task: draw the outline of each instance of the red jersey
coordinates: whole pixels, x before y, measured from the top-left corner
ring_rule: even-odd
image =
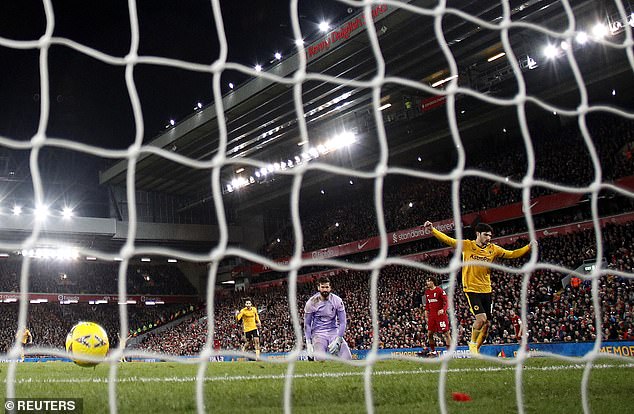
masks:
[[[515,330],[516,336],[520,331],[522,322],[519,316],[517,314],[511,317],[511,322]]]
[[[425,292],[426,302],[425,306],[425,310],[429,312],[429,318],[435,318],[439,317],[438,312],[442,308],[445,312],[445,317],[448,306],[448,300],[447,296],[445,292],[441,287],[438,286],[433,289],[427,289]]]

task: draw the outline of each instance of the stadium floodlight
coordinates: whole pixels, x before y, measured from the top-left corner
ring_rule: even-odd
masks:
[[[441,85],[454,79],[458,78],[458,75],[453,75],[448,77],[434,83],[431,86],[435,88],[436,87]]]
[[[233,284],[231,285],[235,284],[235,280],[229,280],[221,282],[221,284]]]
[[[17,216],[21,215],[22,211],[22,207],[18,205],[14,205],[12,209],[12,213]]]
[[[560,43],[560,48],[565,51],[567,51],[570,47],[569,43],[565,40]]]
[[[281,60],[282,58],[282,54],[279,52],[275,52],[274,57],[276,58],[274,59]]]
[[[353,180],[349,180],[349,184],[352,185],[354,185],[354,181]]]
[[[412,208],[413,206],[413,202],[409,202],[408,205],[409,208]]]
[[[614,96],[616,95],[616,90],[614,89],[613,88],[611,93],[613,97]]]
[[[141,257],[141,262],[151,262],[151,259],[147,257],[143,257],[142,259]]]
[[[325,190],[321,189],[323,190],[320,190],[320,193],[323,195],[325,195]]]
[[[121,262],[124,260],[120,257],[115,257],[113,260],[117,262]]]
[[[329,30],[329,26],[330,27],[328,22],[322,21],[323,22],[319,23],[319,30],[322,32],[327,32]]]
[[[417,157],[417,161],[420,162],[422,162],[422,157],[418,156],[420,157]]]
[[[339,227],[340,223],[339,225],[339,222],[336,222],[335,225],[335,227]]]
[[[558,54],[559,52],[558,47],[552,44],[548,44],[548,45],[544,47],[543,52],[544,56],[548,59],[554,59]]]
[[[86,258],[87,261],[96,261],[97,259],[96,257],[88,256]]]
[[[170,125],[173,126],[175,125],[175,121],[174,119],[170,119],[169,122]]]
[[[197,110],[202,109],[202,105],[203,106],[201,102],[198,102],[194,108],[194,110]]]
[[[166,260],[168,261],[166,262],[171,263],[176,263],[179,261],[176,259],[171,258]]]
[[[581,31],[576,34],[575,39],[578,44],[583,45],[588,42],[588,36],[586,32]]]
[[[257,72],[263,71],[262,70],[262,66],[260,64],[256,64],[254,68],[256,71]]]
[[[279,239],[278,237],[276,240],[277,243],[280,243],[281,241],[280,237]]]
[[[64,219],[69,219],[73,217],[74,213],[73,209],[71,207],[65,206],[62,211],[62,215]]]
[[[602,39],[608,35],[609,34],[609,30],[607,26],[605,24],[601,23],[597,23],[592,29],[592,34],[595,39]]]
[[[238,169],[234,172],[237,174],[239,174],[244,171],[245,171],[245,168],[242,167]]]
[[[304,45],[304,40],[302,39],[296,39],[295,41],[295,45],[300,47]]]
[[[491,62],[500,58],[506,55],[506,53],[505,52],[501,52],[497,54],[488,58],[487,61],[490,62]]]
[[[391,103],[387,103],[383,105],[378,108],[379,111],[383,111],[384,110],[391,107],[392,105]]]
[[[230,89],[234,89],[234,84],[231,82],[230,81],[228,85]]]

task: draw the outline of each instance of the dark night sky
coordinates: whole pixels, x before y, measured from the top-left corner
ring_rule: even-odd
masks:
[[[49,58],[51,107],[47,135],[110,148],[127,148],[134,140],[134,123],[124,78],[124,67],[107,64],[65,46],[55,45],[49,49]],[[158,56],[208,64],[218,57],[218,42],[210,0],[167,1],[163,0],[138,0],[137,4],[140,33],[139,55]],[[228,60],[251,66],[256,63],[267,64],[275,51],[291,51],[293,47],[289,5],[286,1],[236,0],[222,0],[221,4],[229,48]],[[171,118],[178,120],[191,113],[196,102],[211,102],[211,75],[160,66],[136,65],[135,80],[143,110],[146,142],[152,139]],[[67,38],[113,56],[122,57],[128,53],[131,35],[128,12],[128,2],[123,0],[93,1],[59,0],[53,2],[55,18],[54,36]],[[30,139],[36,130],[39,116],[40,84],[37,49],[14,49],[0,46],[0,136],[22,140]],[[3,0],[0,4],[0,37],[12,40],[36,40],[45,32],[46,22],[42,2],[37,0]],[[347,6],[335,1],[314,1],[300,1],[300,13],[304,35],[316,30],[316,24],[322,19],[337,20],[347,14]],[[236,72],[226,72],[223,76],[223,86],[229,82],[240,83],[246,76]]]

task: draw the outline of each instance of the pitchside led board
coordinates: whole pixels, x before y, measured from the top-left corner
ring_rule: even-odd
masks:
[[[582,357],[593,351],[595,342],[570,343],[545,343],[529,344],[530,351],[546,353],[569,357]],[[634,357],[634,341],[611,341],[602,343],[598,353],[609,355],[627,357]],[[515,357],[518,350],[518,344],[506,344],[502,345],[483,345],[479,352],[488,357],[511,358]],[[378,349],[378,355],[389,355],[396,358],[401,357],[416,357],[417,352],[422,352],[422,348],[401,348],[397,349]],[[211,362],[247,361],[245,357],[223,355],[210,357]],[[27,357],[24,362],[71,361],[66,358],[31,358]],[[468,347],[460,346],[456,349],[456,358],[470,358]],[[352,350],[353,359],[357,360],[366,358],[369,350]],[[262,359],[271,359],[280,360],[287,356],[283,353],[261,354]],[[149,362],[161,362],[161,359],[149,358],[126,358],[130,361]],[[297,359],[301,360],[307,360],[307,356],[302,353]],[[436,348],[442,353],[446,352],[446,348]],[[10,362],[7,360],[0,360],[0,362]],[[185,358],[195,358],[190,356]]]

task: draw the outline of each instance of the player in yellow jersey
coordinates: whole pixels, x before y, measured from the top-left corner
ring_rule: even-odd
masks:
[[[471,313],[475,315],[475,321],[472,327],[472,334],[469,349],[472,354],[478,354],[482,344],[486,339],[491,322],[492,303],[491,268],[487,265],[481,265],[470,264],[462,266],[462,278],[463,290],[468,301]],[[519,249],[513,250],[508,250],[490,242],[493,235],[491,225],[480,223],[475,226],[476,240],[462,240],[462,261],[476,261],[488,264],[499,258],[511,259],[521,257],[530,251],[532,245],[537,247],[537,242],[533,241],[529,244]],[[424,227],[431,227],[432,233],[438,240],[452,247],[456,247],[457,240],[434,228],[430,221],[426,221]]]
[[[250,298],[245,298],[245,306],[236,316],[238,322],[242,321],[245,339],[242,349],[244,352],[251,343],[255,349],[256,359],[259,359],[260,352],[259,331],[259,327],[261,330],[261,323],[256,306],[252,306],[252,302]]]
[[[21,349],[21,354],[20,361],[23,362],[24,360],[24,350],[27,344],[32,344],[33,340],[32,335],[29,329],[25,327],[21,330],[19,330],[16,334],[16,336],[21,343],[22,344]]]

